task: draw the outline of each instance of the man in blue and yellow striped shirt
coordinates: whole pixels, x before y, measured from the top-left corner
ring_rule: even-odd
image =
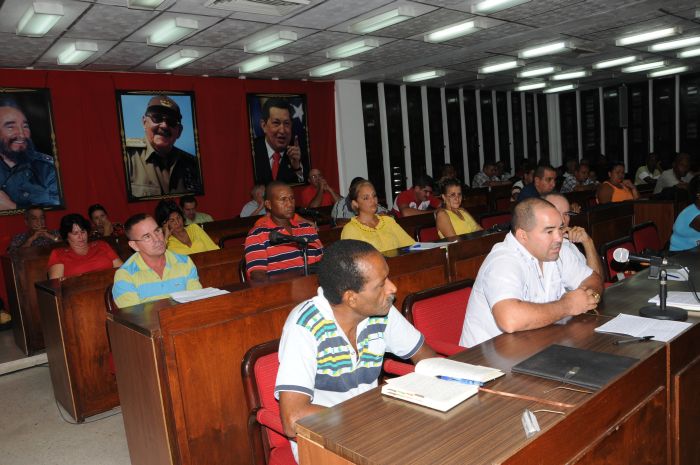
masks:
[[[196,267],[190,258],[166,250],[166,246],[162,229],[151,216],[142,213],[133,216],[128,219],[124,226],[126,235],[129,240],[129,246],[136,252],[119,268],[115,274],[112,292],[116,305],[122,308],[169,297],[170,294],[177,291],[201,289]]]

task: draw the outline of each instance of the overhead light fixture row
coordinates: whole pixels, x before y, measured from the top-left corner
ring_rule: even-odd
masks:
[[[60,65],[76,65],[81,63],[98,51],[98,44],[90,41],[78,41],[69,43],[67,47],[58,55],[57,62]]]
[[[156,63],[156,68],[169,70],[177,68],[196,60],[200,57],[200,53],[196,50],[190,49],[181,49],[181,50],[162,59]]]
[[[147,39],[147,44],[149,45],[165,47],[183,38],[199,29],[198,21],[193,19],[181,17],[175,17],[162,22]]]
[[[523,66],[522,62],[518,60],[513,60],[485,66],[478,69],[478,72],[482,74],[486,74],[498,72],[512,69],[517,68]]]
[[[359,40],[351,41],[336,47],[326,52],[326,58],[337,59],[344,58],[359,54],[373,49],[379,47],[379,41],[371,38],[366,38]]]
[[[520,85],[515,88],[516,91],[526,91],[540,89],[546,87],[546,83],[544,82],[534,82],[530,83],[524,83]]]
[[[41,37],[48,33],[51,28],[63,17],[64,13],[62,4],[49,2],[33,2],[21,18],[16,29],[16,34],[19,35],[33,37]]]
[[[517,54],[519,58],[530,58],[553,54],[558,53],[569,50],[571,46],[568,42],[564,41],[558,41],[552,43],[541,45],[523,50]]]
[[[284,63],[284,56],[279,54],[270,54],[268,55],[257,56],[244,61],[238,64],[239,72],[243,74],[256,72],[268,68]]]
[[[671,27],[667,28],[663,28],[619,38],[615,43],[618,46],[624,46],[644,42],[646,42],[676,35],[682,32],[681,28],[677,27]]]
[[[424,41],[433,43],[437,43],[449,40],[469,34],[477,31],[483,29],[483,27],[479,21],[475,19],[468,20],[456,23],[431,31],[424,36]]]
[[[296,33],[292,31],[283,30],[279,31],[276,31],[265,36],[244,44],[244,51],[247,53],[263,53],[290,43],[296,41],[298,37]]]
[[[591,66],[595,69],[605,69],[619,66],[631,63],[636,61],[637,57],[633,55],[627,56],[601,61],[596,63]]]
[[[472,13],[477,13],[486,14],[490,13],[515,6],[520,4],[529,2],[531,0],[484,0],[472,6]]]
[[[563,80],[576,79],[588,76],[591,74],[589,71],[581,70],[575,70],[573,71],[569,71],[553,75],[551,79],[556,81]]]
[[[645,71],[658,68],[665,66],[665,61],[657,61],[655,62],[651,62],[643,63],[636,65],[629,66],[621,69],[622,72],[627,73],[631,73]]]
[[[329,75],[344,71],[351,68],[355,66],[355,63],[351,61],[336,61],[319,66],[311,69],[309,73],[309,77],[320,77]]]
[[[568,85],[564,85],[556,87],[552,87],[544,90],[543,93],[549,94],[550,93],[556,93],[576,89],[577,86],[574,84],[566,84]]]
[[[407,20],[416,17],[417,15],[416,11],[412,7],[404,5],[358,22],[350,26],[350,31],[362,34],[370,33],[387,27]]]
[[[695,45],[700,44],[700,36],[692,36],[670,41],[662,42],[652,45],[649,48],[650,51],[656,51],[654,52],[672,50],[691,46]]]
[[[532,68],[527,68],[518,73],[518,77],[527,78],[532,77],[536,77],[554,73],[559,70],[559,67],[553,66],[542,66],[544,67]]]
[[[410,74],[403,77],[403,82],[417,82],[425,80],[433,79],[435,78],[444,76],[446,74],[444,70],[432,70],[426,71]]]
[[[648,73],[647,77],[653,78],[677,74],[687,71],[690,68],[687,66],[680,66],[678,67],[668,68]]]
[[[165,0],[127,0],[127,7],[130,8],[155,9]]]
[[[688,58],[698,56],[700,56],[700,47],[696,48],[684,50],[678,53],[677,56],[679,58]]]

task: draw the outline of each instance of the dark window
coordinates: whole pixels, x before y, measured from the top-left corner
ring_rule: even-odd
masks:
[[[538,141],[540,149],[541,158],[549,160],[549,150],[548,127],[547,95],[542,94],[537,94],[538,114],[539,137]]]
[[[600,154],[600,110],[599,93],[598,89],[589,89],[581,92],[581,115],[582,147],[583,157],[590,159],[596,157]]]
[[[675,77],[671,77],[664,79],[658,79],[653,81],[653,100],[654,150],[662,160],[669,160],[675,152]]]
[[[623,160],[623,130],[620,126],[620,91],[618,87],[608,87],[603,90],[605,145],[605,155],[610,160]],[[594,157],[589,159],[594,162]]]
[[[495,143],[494,134],[493,113],[492,92],[487,90],[480,91],[481,101],[481,116],[484,160],[486,162],[491,162],[495,161]]]
[[[680,148],[681,152],[685,152],[697,156],[700,146],[699,130],[700,122],[700,74],[681,76],[680,81]]]
[[[401,103],[399,86],[395,85],[384,85],[385,95],[389,149],[391,184],[392,193],[395,198],[401,192],[406,189],[404,148]]]
[[[577,122],[576,95],[575,91],[559,94],[560,116],[561,137],[562,147],[562,159],[574,158],[578,159],[578,133]]]
[[[467,142],[467,149],[469,174],[472,179],[475,174],[479,172],[481,168],[479,160],[479,142],[478,135],[476,98],[475,91],[464,89],[463,94],[465,119],[465,123]],[[471,179],[468,180],[465,171],[465,180],[467,184],[471,183]]]
[[[628,86],[628,117],[629,121],[628,134],[628,160],[630,168],[630,172],[637,172],[632,170],[644,163],[649,152],[649,110],[648,83],[646,82],[635,83]]]
[[[517,164],[519,160],[524,159],[524,150],[523,137],[522,118],[521,93],[513,92],[511,95],[511,107],[512,115],[513,133],[514,155]]]
[[[411,154],[411,162],[412,176],[415,177],[426,172],[425,142],[423,128],[423,118],[421,92],[420,87],[410,86],[406,86],[407,106],[407,111],[409,135]]]
[[[441,168],[444,163],[444,142],[442,122],[442,113],[440,88],[427,88],[428,106],[428,115],[430,138],[431,155],[432,163],[432,171],[434,175],[438,175]]]
[[[526,123],[527,137],[528,160],[534,163],[537,163],[537,136],[536,131],[537,127],[535,121],[534,95],[527,93],[525,95]]]
[[[499,160],[505,161],[507,165],[510,166],[510,148],[509,125],[507,106],[507,96],[506,92],[496,92],[497,112],[499,151]]]
[[[384,171],[381,148],[381,138],[380,119],[377,84],[368,83],[361,83],[361,90],[363,109],[363,117],[365,137],[365,145],[367,160],[369,179],[374,185],[379,198],[386,199],[384,176]]]
[[[459,92],[457,89],[446,89],[446,109],[450,154],[450,163],[454,166],[459,177],[463,179],[463,155],[461,121],[460,111]],[[440,172],[434,172],[436,179],[440,177]]]

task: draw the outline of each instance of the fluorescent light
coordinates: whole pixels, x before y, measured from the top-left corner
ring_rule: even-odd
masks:
[[[567,84],[569,85],[564,85],[556,87],[549,88],[544,90],[543,93],[548,93],[546,94],[561,92],[569,90],[573,90],[577,87],[576,86],[575,84]]]
[[[542,82],[535,82],[531,83],[524,83],[520,85],[515,88],[516,91],[525,91],[539,89],[546,87],[546,83]]]
[[[556,74],[551,77],[552,80],[563,80],[574,79],[584,77],[590,75],[590,72],[583,70],[578,70],[574,71],[569,71],[562,73]]]
[[[682,51],[677,54],[678,58],[686,58],[698,56],[700,55],[700,48],[693,48],[695,49],[690,49]]]
[[[681,66],[659,70],[654,72],[648,73],[648,77],[652,78],[676,74],[687,71],[689,69],[688,66]]]
[[[659,39],[675,35],[681,32],[681,29],[677,27],[673,27],[669,28],[666,28],[654,30],[648,32],[627,36],[616,40],[615,44],[618,46],[622,46]]]
[[[271,54],[269,55],[257,56],[244,61],[238,64],[239,72],[242,73],[253,73],[267,68],[272,67],[284,62],[284,56],[277,54]]]
[[[162,59],[156,63],[156,69],[174,69],[184,65],[193,61],[199,58],[201,56],[197,50],[189,49],[182,49],[177,52],[166,57]]]
[[[604,69],[618,66],[631,63],[637,60],[637,57],[633,55],[602,61],[596,63],[591,66],[595,69]]]
[[[17,26],[16,34],[31,37],[42,37],[64,16],[62,4],[45,2],[34,2],[21,18]]]
[[[195,31],[198,30],[198,22],[199,21],[187,18],[176,17],[163,22],[148,38],[147,41],[148,45],[161,46],[167,46],[181,39]]]
[[[559,70],[559,68],[554,66],[544,66],[546,67],[533,68],[529,68],[525,69],[518,73],[518,77],[522,77],[524,78],[541,76],[553,73]]]
[[[424,37],[424,41],[436,43],[452,39],[472,33],[483,28],[479,25],[476,20],[471,19],[446,26],[428,33]]]
[[[551,54],[558,53],[566,50],[570,48],[570,45],[565,41],[555,42],[526,49],[518,53],[518,58],[531,58]]]
[[[139,8],[154,9],[160,5],[165,0],[127,0],[127,8]]]
[[[292,31],[282,30],[244,44],[244,51],[248,53],[263,53],[290,43],[296,41],[298,37],[296,33]]]
[[[319,66],[311,69],[309,73],[309,77],[320,77],[336,73],[352,68],[355,64],[351,61],[336,61]]]
[[[428,71],[420,72],[404,76],[403,79],[404,82],[416,82],[435,78],[444,76],[446,73],[442,70],[432,70]]]
[[[649,47],[649,51],[663,51],[676,49],[696,45],[700,43],[700,36],[693,36],[670,41],[663,42],[655,44]]]
[[[60,65],[76,65],[81,63],[97,51],[98,51],[98,46],[96,42],[82,41],[77,41],[69,44],[69,46],[62,52],[58,56],[57,63]]]
[[[379,41],[375,39],[365,38],[365,39],[348,42],[332,49],[326,52],[326,56],[333,59],[344,58],[358,54],[379,47]]]
[[[531,0],[485,0],[480,2],[472,7],[472,13],[490,13],[524,3],[525,3]]]
[[[522,62],[516,60],[512,60],[506,62],[498,63],[491,65],[489,65],[479,68],[478,72],[485,74],[503,71],[515,68],[522,66]]]
[[[352,32],[361,33],[368,33],[408,20],[418,15],[413,8],[409,6],[401,6],[396,8],[353,24],[350,28]]]
[[[665,61],[658,61],[654,62],[649,62],[622,68],[621,71],[627,73],[631,73],[635,72],[646,71],[652,69],[659,68],[665,66]]]

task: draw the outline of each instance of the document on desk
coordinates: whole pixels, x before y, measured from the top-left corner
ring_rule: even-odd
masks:
[[[447,242],[417,242],[410,246],[408,250],[415,251],[424,250],[428,250],[441,247],[446,247],[451,244],[459,241],[457,240]]]
[[[673,291],[669,291],[667,295],[667,306],[680,307],[692,311],[700,311],[700,305],[691,292]],[[659,306],[659,295],[657,295],[647,301],[653,303]]]
[[[619,315],[603,325],[596,328],[595,332],[621,334],[636,337],[653,336],[652,340],[663,342],[667,342],[674,338],[689,327],[692,323],[673,321],[659,320],[624,314]]]
[[[389,379],[381,390],[382,394],[441,411],[445,412],[474,395],[478,392],[479,387],[475,385],[468,385],[444,380],[414,372],[400,377]]]
[[[170,297],[174,300],[180,303],[185,303],[203,299],[220,295],[228,294],[228,291],[211,287],[197,290],[192,290],[180,291],[170,294]]]

